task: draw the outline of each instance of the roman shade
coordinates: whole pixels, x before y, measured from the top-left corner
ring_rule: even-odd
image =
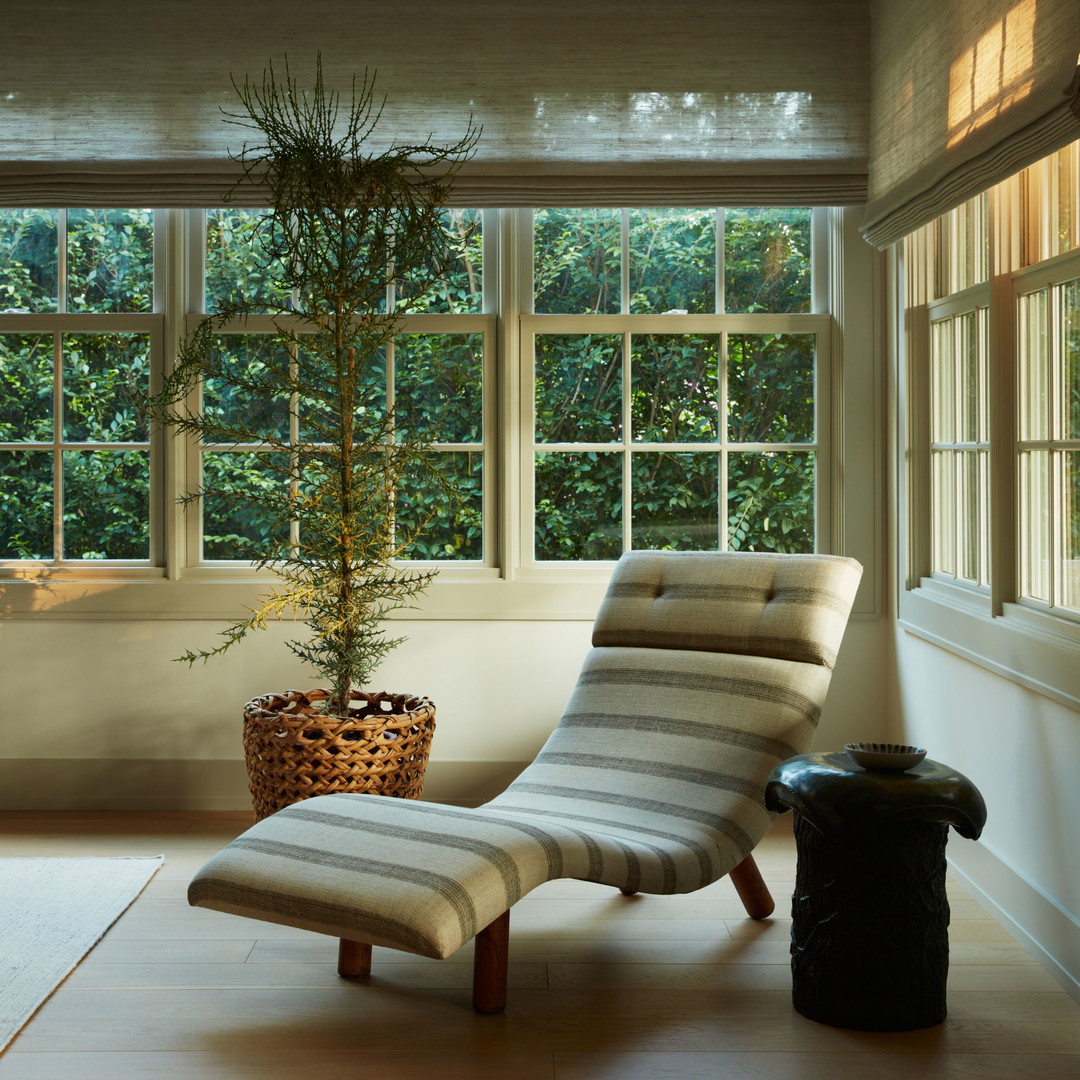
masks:
[[[251,133],[225,123],[221,110],[235,107],[229,74],[259,78],[269,59],[280,66],[285,53],[301,86],[308,85],[317,49],[330,87],[347,94],[352,72],[376,71],[378,96],[386,95],[380,139],[456,141],[470,113],[484,130],[476,156],[461,173],[454,203],[475,207],[582,206],[837,205],[865,202],[868,135],[870,22],[867,0],[667,0],[623,0],[618,4],[583,4],[576,0],[548,0],[540,14],[519,4],[453,5],[441,0],[413,0],[404,23],[396,5],[366,5],[362,20],[349,0],[310,0],[300,21],[288,0],[264,0],[254,20],[248,10],[205,0],[187,0],[182,19],[164,22],[128,5],[97,5],[60,0],[5,23],[0,53],[4,61],[0,206],[194,207],[219,205],[238,173],[229,157]],[[246,205],[258,204],[258,193],[244,193]]]
[[[874,0],[872,21],[869,195],[864,235],[871,243],[883,248],[1024,167],[1080,137],[1077,68],[1080,51],[1080,2],[1065,0]]]

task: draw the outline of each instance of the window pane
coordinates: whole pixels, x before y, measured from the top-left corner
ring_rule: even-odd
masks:
[[[535,558],[542,560],[616,560],[622,552],[622,457],[620,453],[537,453],[535,472]]]
[[[954,337],[954,323],[950,318],[931,324],[931,404],[932,442],[956,442],[955,403],[955,371],[953,351]]]
[[[618,313],[621,308],[621,211],[612,209],[548,210],[534,211],[534,310],[538,313],[574,314],[583,313]]]
[[[145,312],[153,310],[153,213],[149,210],[69,210],[67,217],[67,290],[69,311],[104,312]]]
[[[644,209],[630,211],[629,239],[630,281],[630,312],[637,314],[657,314],[672,311],[710,313],[716,311],[716,216],[714,210],[662,209]]]
[[[945,262],[942,276],[947,285],[943,293],[955,293],[987,280],[989,264],[988,199],[984,193],[958,206],[943,217],[940,235],[944,243],[940,254]]]
[[[536,339],[536,387],[535,391],[536,439],[542,442],[614,442],[622,439],[622,335],[581,335],[538,335]]]
[[[113,334],[68,334],[63,336],[64,438],[68,441],[103,442],[145,442],[149,436],[146,417],[131,404],[130,393],[149,389],[149,336],[144,334],[117,333]]]
[[[407,533],[422,528],[418,541],[405,551],[405,558],[417,560],[478,560],[483,557],[482,536],[482,454],[478,452],[443,452],[438,455],[442,459],[443,478],[457,495],[447,510],[448,500],[442,487],[428,478],[411,482],[407,492],[400,492],[397,510],[399,526]]]
[[[483,411],[483,336],[479,334],[408,334],[395,337],[396,414],[412,428],[441,442],[470,443],[482,441]]]
[[[283,472],[273,467],[273,455],[264,453],[220,453],[208,452],[203,455],[203,496],[202,500],[203,557],[207,559],[230,559],[251,560],[272,554],[275,549],[289,540],[286,532],[272,523],[281,516],[267,509],[266,500],[276,497],[283,500],[287,497]]]
[[[1063,532],[1063,546],[1064,564],[1061,568],[1060,602],[1064,607],[1080,610],[1080,453],[1072,451],[1064,454],[1065,490]]]
[[[53,433],[53,379],[54,345],[52,334],[0,334],[0,442],[50,441]]]
[[[0,559],[51,559],[53,555],[53,477],[52,454],[40,451],[0,451]]]
[[[58,286],[58,216],[56,210],[0,209],[0,313],[31,312],[55,312],[57,308]]]
[[[266,210],[224,208],[207,211],[205,275],[207,312],[215,312],[227,303],[245,302],[267,310],[290,306],[290,292],[279,287],[280,265],[269,261],[265,244],[271,224]]]
[[[637,548],[672,550],[717,550],[719,545],[719,455],[715,453],[638,453],[633,455],[632,468],[633,507],[632,512],[632,547]]]
[[[1080,438],[1080,279],[1066,284],[1062,289],[1063,340],[1061,344],[1064,364],[1063,389],[1065,399],[1063,403],[1064,411],[1063,426],[1066,437],[1073,439]]]
[[[1020,454],[1020,499],[1021,521],[1020,536],[1021,558],[1021,595],[1050,602],[1050,570],[1051,547],[1050,512],[1050,454],[1044,450]]]
[[[815,438],[814,398],[815,336],[810,334],[755,334],[751,335],[729,335],[728,343],[729,438],[735,442],[811,442]]]
[[[953,576],[957,575],[956,554],[956,519],[957,511],[956,456],[954,451],[937,451],[931,455],[931,517],[932,571]]]
[[[808,312],[811,308],[811,213],[810,209],[768,208],[764,209],[729,209],[724,211],[724,309],[728,312]]]
[[[64,491],[63,529],[65,558],[86,560],[117,559],[149,559],[149,454],[141,451],[99,451],[71,451],[63,453]]]
[[[980,549],[981,538],[987,535],[988,527],[985,482],[985,468],[987,460],[984,452],[963,451],[957,454],[958,474],[957,480],[959,488],[954,511],[952,507],[942,508],[947,513],[955,512],[958,532],[958,548],[959,564],[956,576],[980,584],[987,584]]]
[[[299,380],[315,390],[299,400],[300,438],[307,442],[337,442],[340,437],[340,413],[342,404],[335,356],[322,356],[312,348],[302,346],[298,351]],[[371,352],[354,352],[353,359],[357,383],[355,413],[357,424],[356,438],[361,440],[378,435],[385,420],[387,397],[386,350],[380,345]]]
[[[957,362],[959,381],[959,441],[968,442],[979,441],[985,432],[981,406],[985,377],[980,355],[978,326],[976,312],[970,312],[957,317]]]
[[[473,313],[482,311],[482,255],[481,212],[476,210],[456,209],[442,211],[444,231],[452,258],[442,266],[429,263],[423,274],[415,274],[397,282],[397,304],[400,309],[416,312],[449,313]],[[418,301],[416,294],[418,288],[425,288],[424,294]]]
[[[231,438],[217,440],[223,442],[258,443],[270,438],[282,441],[288,437],[290,388],[288,376],[289,354],[277,339],[266,335],[238,335],[221,335],[215,339],[213,369],[228,369],[228,379],[206,378],[203,387],[203,407],[205,415],[228,429]]]
[[[1049,439],[1049,371],[1047,325],[1048,294],[1045,290],[1019,297],[1019,341],[1021,354],[1020,389],[1020,438],[1025,439]]]
[[[631,408],[633,436],[636,441],[655,442],[685,442],[717,439],[719,404],[718,352],[716,338],[691,335],[635,335],[632,340],[632,395]]]
[[[740,452],[729,455],[728,496],[728,546],[732,550],[802,553],[813,552],[815,544],[814,513],[815,462],[811,452]]]
[[[1055,253],[1064,253],[1072,249],[1075,209],[1080,201],[1080,193],[1074,189],[1079,178],[1073,168],[1074,151],[1072,145],[1061,149],[1052,159],[1057,178],[1056,237]]]

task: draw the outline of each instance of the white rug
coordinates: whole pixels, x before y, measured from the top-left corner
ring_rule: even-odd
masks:
[[[164,860],[160,856],[137,858],[0,858],[0,1051],[4,1048],[56,987],[64,979],[139,894]]]

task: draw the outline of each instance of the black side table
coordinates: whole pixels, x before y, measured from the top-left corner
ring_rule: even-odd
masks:
[[[798,863],[792,910],[793,1007],[808,1018],[838,1027],[897,1032],[941,1023],[946,1014],[949,909],[945,888],[945,850],[949,824],[967,839],[978,839],[987,814],[981,794],[967,778],[945,765],[927,759],[906,772],[869,771],[856,764],[844,751],[795,756],[773,770],[766,787],[766,804],[771,811],[794,810]]]

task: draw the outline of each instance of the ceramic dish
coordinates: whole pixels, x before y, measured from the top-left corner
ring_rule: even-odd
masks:
[[[845,745],[845,751],[854,761],[865,769],[875,771],[904,771],[913,767],[922,761],[927,752],[924,748],[908,745],[872,742],[858,742]]]

